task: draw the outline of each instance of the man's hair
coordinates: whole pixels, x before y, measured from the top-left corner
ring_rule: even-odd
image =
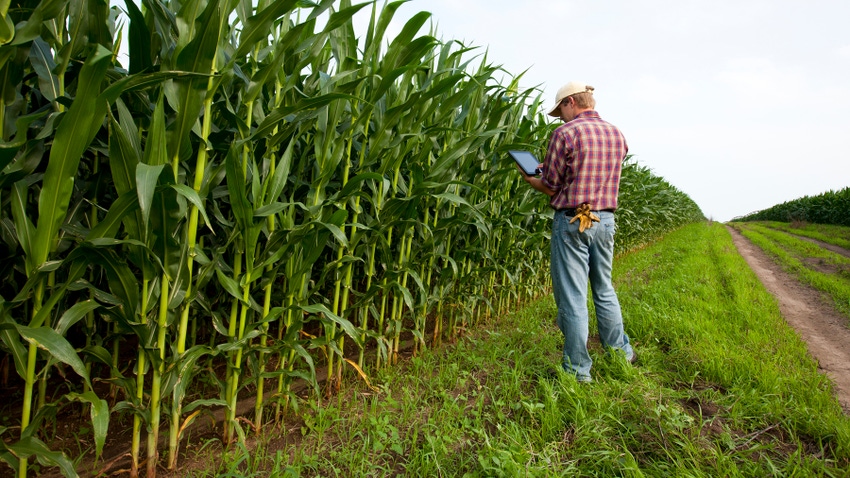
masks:
[[[584,92],[578,93],[570,96],[575,100],[576,107],[584,109],[584,108],[588,108],[592,109],[595,108],[596,103],[591,91]]]

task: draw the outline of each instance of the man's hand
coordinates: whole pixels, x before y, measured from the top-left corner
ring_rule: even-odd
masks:
[[[521,170],[520,171],[523,178],[532,188],[547,195],[547,196],[551,197],[556,193],[550,189],[542,182],[541,178],[527,175]]]
[[[517,164],[515,162],[515,165],[518,170],[524,178],[535,177],[541,173],[544,165],[543,163],[539,163],[537,169],[538,173],[534,176],[530,176],[526,174],[524,170]]]

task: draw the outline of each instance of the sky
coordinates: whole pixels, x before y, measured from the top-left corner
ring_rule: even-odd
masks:
[[[489,61],[516,75],[525,71],[520,86],[540,88],[547,107],[553,103],[558,88],[571,80],[583,81],[595,87],[596,108],[602,118],[618,126],[625,135],[634,158],[693,199],[707,217],[722,222],[784,202],[850,186],[850,2],[846,0],[581,0],[412,0],[398,8],[390,36],[418,11],[430,11],[440,41],[458,40],[487,54]]]

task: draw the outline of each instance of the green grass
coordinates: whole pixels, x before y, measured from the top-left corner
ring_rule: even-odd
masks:
[[[850,318],[850,258],[824,249],[808,241],[793,236],[786,232],[754,223],[732,223],[739,231],[756,245],[776,259],[784,269],[803,282],[828,295],[834,302],[837,308]]]
[[[848,249],[850,249],[850,227],[837,225],[806,223],[793,223],[769,221],[759,221],[755,224],[759,224],[775,229],[781,230],[799,236],[807,237]]]
[[[700,224],[684,227],[643,250],[618,257],[614,275],[630,336],[640,355],[640,364],[633,368],[620,357],[608,356],[593,341],[594,383],[581,385],[565,373],[554,379],[539,378],[540,372],[559,361],[561,337],[554,323],[555,305],[549,296],[482,324],[456,343],[412,357],[397,368],[378,371],[372,377],[376,390],[351,381],[341,394],[327,401],[302,403],[299,417],[292,416],[284,425],[285,434],[266,434],[253,450],[233,450],[222,456],[211,445],[208,456],[201,450],[194,461],[208,463],[203,467],[186,466],[184,476],[545,476],[845,476],[850,468],[850,419],[842,414],[827,378],[819,374],[804,345],[780,316],[778,307],[736,251],[724,226]]]

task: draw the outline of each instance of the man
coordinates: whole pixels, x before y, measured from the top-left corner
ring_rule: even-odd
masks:
[[[605,347],[621,351],[632,364],[637,358],[624,331],[621,310],[611,279],[615,226],[614,213],[616,209],[622,163],[628,151],[626,140],[618,128],[602,120],[595,110],[594,88],[580,82],[570,82],[559,89],[554,107],[548,112],[550,116],[561,118],[565,122],[552,134],[540,177],[522,176],[533,188],[550,196],[550,206],[555,210],[551,243],[551,270],[555,300],[558,308],[557,323],[565,338],[563,349],[563,368],[581,382],[589,382],[592,362],[587,349],[588,329],[587,287],[589,278],[601,341]]]

